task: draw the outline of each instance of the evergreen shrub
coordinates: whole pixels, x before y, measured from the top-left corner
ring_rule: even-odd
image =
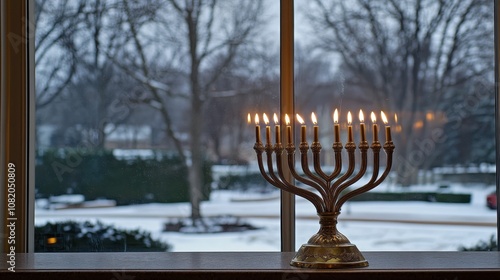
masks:
[[[160,155],[152,159],[145,159],[137,158],[130,160],[118,159],[109,151],[100,150],[96,151],[89,150],[76,152],[72,150],[47,150],[37,156],[35,171],[35,183],[38,197],[48,197],[71,193],[84,195],[86,200],[92,200],[101,198],[112,199],[116,201],[118,205],[123,205],[156,202],[162,203],[183,202],[189,202],[188,170],[184,166],[178,156],[166,155]],[[205,162],[204,172],[203,199],[208,200],[210,193],[210,186],[212,179],[210,163]]]
[[[50,223],[40,226],[35,226],[35,252],[155,252],[153,251],[163,252],[168,251],[171,247],[169,244],[152,238],[150,233],[145,231],[117,229],[110,225],[106,225],[99,222],[94,224],[88,221],[80,223],[73,221],[63,221],[65,222]]]

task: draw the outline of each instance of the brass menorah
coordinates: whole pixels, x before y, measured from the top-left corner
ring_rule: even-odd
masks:
[[[361,110],[360,112],[361,130],[361,140],[357,146],[353,141],[352,128],[349,121],[347,142],[344,147],[339,136],[339,127],[334,114],[335,130],[335,140],[332,146],[334,153],[335,166],[333,172],[329,174],[325,173],[321,166],[321,145],[318,139],[318,130],[313,112],[314,132],[314,140],[310,147],[305,139],[306,129],[302,119],[297,115],[298,120],[302,123],[301,136],[301,141],[299,146],[301,167],[304,175],[299,175],[295,169],[295,154],[296,148],[292,140],[288,116],[285,116],[287,123],[288,142],[285,147],[281,144],[280,133],[280,127],[276,123],[276,143],[272,144],[270,138],[270,130],[266,114],[263,118],[266,122],[266,136],[267,140],[265,146],[260,140],[260,127],[258,123],[258,118],[256,114],[256,142],[254,146],[260,171],[265,179],[276,187],[304,198],[313,204],[319,216],[320,230],[308,240],[307,244],[302,245],[290,264],[297,267],[312,268],[331,268],[364,267],[368,266],[368,262],[354,244],[345,236],[337,230],[337,219],[344,203],[355,196],[366,192],[378,186],[388,175],[392,165],[392,155],[395,147],[391,139],[390,127],[386,125],[386,141],[382,148],[387,152],[385,171],[379,176],[381,144],[378,140],[378,130],[372,111],[373,129],[373,141],[370,146],[366,140]],[[344,192],[350,186],[356,183],[364,176],[367,169],[369,148],[373,154],[373,169],[371,179],[360,187]],[[285,156],[288,171],[295,180],[316,190],[311,191],[296,185],[285,176],[284,165]],[[345,147],[348,165],[346,172],[341,173],[343,160],[342,151]],[[308,150],[312,151],[314,174],[310,169],[308,159]],[[355,149],[359,148],[360,162],[356,173],[356,158]],[[264,151],[267,159],[267,172],[263,160]],[[382,119],[387,123],[385,116],[382,111]],[[275,114],[275,123],[277,119]]]

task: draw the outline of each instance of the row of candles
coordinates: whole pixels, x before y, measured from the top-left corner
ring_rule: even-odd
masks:
[[[338,120],[338,111],[336,108],[333,114],[335,142],[340,142],[340,126]],[[392,142],[391,130],[385,113],[381,110],[381,118],[385,125],[386,142]],[[347,115],[347,136],[348,134],[347,142],[353,142],[352,115],[350,110]],[[313,142],[318,142],[319,137],[318,134],[319,128],[316,116],[315,116],[314,111],[311,115],[311,119],[313,123]],[[278,118],[275,112],[273,117],[275,124],[275,136],[277,144],[281,144],[281,130]],[[362,110],[359,111],[361,142],[367,141],[366,140],[364,117]],[[306,124],[302,117],[298,114],[296,114],[297,121],[301,124],[301,142],[306,142]],[[371,112],[371,118],[373,125],[373,142],[378,142],[378,128],[376,116],[374,112]],[[271,144],[271,129],[269,123],[269,119],[265,113],[263,115],[263,120],[266,126],[266,144]],[[288,144],[292,144],[292,132],[290,122],[290,117],[285,113],[286,131]],[[256,135],[256,142],[261,142],[260,124],[259,115],[255,113]],[[251,123],[251,115],[248,113],[248,122]]]

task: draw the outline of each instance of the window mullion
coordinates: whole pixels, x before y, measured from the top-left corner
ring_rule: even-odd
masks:
[[[281,0],[280,11],[280,102],[280,112],[283,119],[285,113],[292,117],[292,124],[294,117],[294,27],[294,0]],[[281,251],[286,252],[295,251],[295,196],[289,192],[281,191]],[[293,182],[293,178],[289,171],[286,158],[282,162],[284,163],[283,170],[289,182]],[[281,126],[282,131],[281,136],[283,137],[282,142],[285,142],[285,125]],[[286,154],[281,155],[286,157]]]

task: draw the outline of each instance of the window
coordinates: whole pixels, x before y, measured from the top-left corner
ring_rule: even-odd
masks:
[[[117,103],[109,102],[108,105],[108,109],[111,108],[111,110],[106,110],[103,112],[109,113],[109,111],[113,111],[116,115],[107,115],[100,119],[95,118],[104,111],[100,111],[100,107],[95,105],[93,113],[77,111],[83,109],[80,107],[71,108],[70,106],[59,106],[58,110],[71,110],[75,115],[82,114],[89,114],[90,119],[94,118],[93,125],[97,125],[92,129],[84,126],[78,127],[75,126],[73,132],[65,132],[64,137],[58,139],[64,139],[64,141],[69,141],[66,143],[72,143],[72,141],[78,141],[79,139],[70,133],[78,133],[84,136],[93,141],[96,140],[97,145],[104,144],[104,141],[98,139],[107,133],[112,134],[112,132],[116,132],[116,141],[120,140],[120,137],[128,137],[126,143],[122,143],[122,145],[129,145],[135,147],[140,147],[142,139],[137,135],[143,134],[147,135],[148,134],[147,130],[145,133],[142,129],[140,123],[133,127],[129,127],[121,126],[118,124],[114,124],[110,125],[109,123],[115,122],[116,118],[121,122],[120,116],[124,117],[125,110],[129,104],[123,107],[121,101]],[[146,97],[142,95],[143,91],[148,90],[152,91],[156,90],[160,90],[164,84],[160,83],[154,83],[160,81],[152,80],[141,81],[147,82],[140,87],[133,86],[134,79],[139,81],[145,77],[140,75],[130,78],[130,73],[120,71],[122,80],[119,80],[118,84],[132,94],[138,95],[131,97],[136,97],[140,100],[133,100],[136,101],[142,101],[140,102],[147,101],[152,103],[147,104],[152,107],[159,105],[150,97]],[[16,138],[7,138],[12,142],[7,142],[2,138],[2,155],[6,155],[8,150],[13,154],[8,156],[17,156],[21,158],[21,162],[25,162],[28,157],[28,153],[32,153],[31,159],[34,159],[33,143],[30,145],[28,145],[29,149],[23,149],[24,146],[20,146],[21,148],[19,152],[11,149],[15,146],[9,144],[16,140]],[[355,93],[363,92],[364,88],[360,87],[353,87],[348,84],[348,80],[355,77],[348,76],[346,71],[343,75],[344,76],[340,75],[336,78],[341,80],[333,80],[333,85],[330,85],[331,87],[336,88],[338,92],[344,92],[346,95],[349,91],[354,94],[351,96],[356,96]],[[72,151],[74,152],[72,160],[68,162],[64,161],[60,164],[66,164],[64,165],[56,166],[60,172],[66,173],[60,175],[69,175],[70,171],[69,169],[73,169],[72,164],[81,164],[82,156],[78,147],[78,143],[76,143],[76,148]],[[297,93],[296,98],[296,112],[304,112],[304,114],[308,113],[311,111],[317,111],[318,104],[312,104],[310,105],[305,102],[300,100],[301,93],[305,93],[305,91],[299,92],[301,91],[296,90]],[[18,186],[28,185],[27,182],[22,182],[23,178],[29,178],[23,174],[31,174],[28,169],[31,168],[33,169],[35,165],[32,161],[29,165],[28,163],[24,168],[22,164],[18,165],[15,166],[20,166],[16,170],[16,181],[18,178]],[[426,123],[431,123],[435,122],[439,118],[443,119],[443,115],[436,114],[443,111],[444,109],[439,108],[439,109],[427,111],[422,111],[418,113],[422,114],[420,118],[423,122],[425,119]],[[294,99],[290,96],[290,92],[294,92],[288,89],[284,89],[282,83],[281,87],[282,93],[283,91],[282,97],[285,97],[282,99],[281,110],[290,110],[290,104],[294,103],[289,101]],[[61,53],[49,53],[48,56],[53,55],[53,60],[56,61],[66,61],[70,62],[69,64],[70,68],[63,72],[67,73],[71,73],[71,60],[73,59],[71,56],[71,51],[69,54]],[[16,189],[16,194],[20,197],[25,199],[16,200],[16,203],[24,203],[21,201],[29,202],[33,202],[34,198],[29,199],[29,196],[34,196],[34,188],[29,191],[26,194],[21,188]],[[27,214],[34,210],[31,208],[34,204],[27,203],[26,205],[20,204],[16,204],[17,214],[23,217],[30,216]],[[306,64],[299,61],[297,74],[298,76],[296,86],[297,89],[299,88],[308,89],[306,82],[311,82],[311,80],[305,78],[302,82],[300,79],[301,71],[301,66]],[[89,54],[88,58],[88,64],[93,62],[97,64],[101,64],[104,57],[108,57],[108,56],[112,57],[119,52],[115,50],[116,53],[113,53],[113,51],[107,52],[101,56],[93,60]],[[99,74],[95,72],[87,70],[87,79],[94,78],[100,78],[105,77],[104,72]],[[138,17],[131,19],[130,18],[127,20],[136,20],[138,24],[146,24],[144,18],[141,18],[141,16],[147,17],[148,16],[140,13],[133,13]],[[134,40],[133,36],[129,38],[120,38],[123,40],[130,40],[128,45],[130,49],[136,48],[137,50],[138,45]],[[65,45],[62,45],[61,48],[67,48],[64,50],[70,51],[74,48],[73,43],[79,43],[77,42],[71,42],[71,40],[65,42]],[[34,123],[34,116],[27,116],[30,118],[32,118],[30,122],[24,122],[22,118],[17,118],[20,122],[20,127],[26,127],[27,123],[31,125]],[[392,113],[399,113],[399,121],[408,121],[404,113],[395,110],[397,109],[392,108]],[[222,89],[218,93],[222,95],[227,94],[228,96],[232,92],[227,91],[224,84],[223,84],[218,86]],[[2,124],[2,128],[6,130],[8,128],[3,123],[8,119],[5,117],[5,107],[2,107]],[[310,235],[309,233],[306,233],[305,236],[298,235],[297,240],[298,243],[304,242]],[[298,58],[310,59],[312,57],[301,57],[300,49],[303,46],[296,46],[295,48]],[[18,139],[17,142],[22,143],[26,142],[27,137],[29,139],[34,139],[32,134],[30,137],[21,134],[21,140]],[[463,162],[466,162],[475,156],[480,157],[485,155],[476,155],[472,151],[468,157],[463,159]],[[30,227],[19,227],[17,233],[17,234],[30,233],[26,228]],[[79,49],[78,51],[82,52],[83,54],[87,55],[92,52],[93,49],[90,46],[89,49]],[[172,69],[154,69],[154,73],[160,76],[163,72],[161,71],[167,71]],[[6,70],[2,70],[2,86],[4,87],[6,83],[7,79],[4,78],[7,72],[3,72]],[[19,116],[23,116],[24,120],[30,111],[28,110],[21,110]],[[2,158],[3,162],[2,161],[2,166],[6,166],[12,157],[5,157],[7,158]],[[146,34],[143,42],[148,42],[148,40],[158,39],[152,36],[146,36]],[[342,101],[344,104],[344,112],[349,107],[347,98]],[[468,118],[459,119],[462,121],[472,121],[475,119],[468,119],[473,115],[464,115]],[[6,7],[11,4],[2,3],[2,12],[10,7]],[[83,26],[72,26],[72,28],[75,28],[75,32],[83,32],[78,28],[83,28]],[[87,96],[91,99],[95,99],[99,97],[92,97],[90,96],[96,92],[92,91],[89,91]],[[357,243],[360,248],[363,248],[365,246],[357,240],[353,240],[354,243]],[[459,130],[453,130],[453,133],[463,133],[464,135],[468,135],[467,131],[460,132]],[[278,104],[278,100],[277,96],[273,96],[273,104]],[[26,101],[30,101],[33,102],[33,100],[18,100],[19,104],[25,104]],[[129,62],[134,63],[140,66],[141,60],[135,60]],[[35,238],[33,237],[26,236],[21,239],[28,240],[32,240]],[[266,108],[267,111],[271,111],[278,110],[278,108],[269,107],[271,108]],[[418,129],[420,125],[418,122],[414,122],[414,128]],[[246,113],[237,120],[234,117],[235,121],[244,120]],[[6,99],[2,99],[2,106],[6,104],[5,102],[12,102]],[[345,207],[352,207],[353,214],[356,210],[354,204]],[[446,159],[446,156],[441,159],[444,163],[447,160],[453,161],[454,159]],[[275,93],[278,91],[278,86],[275,84],[273,88]],[[0,18],[2,21],[6,20],[5,14],[1,14],[2,18]],[[50,77],[50,69],[43,69]],[[443,187],[442,189],[438,189],[439,192],[446,192],[446,188]],[[495,136],[492,134],[484,137],[491,139]],[[448,157],[452,157],[457,156],[450,153],[445,155]],[[184,123],[186,131],[191,126]],[[30,52],[32,53],[28,53],[28,58],[33,56],[34,52]],[[182,89],[183,84],[173,84],[177,86]],[[29,247],[24,248],[20,247],[15,248],[19,250],[24,250]],[[33,222],[27,221],[22,221],[27,223],[27,225],[33,224]],[[132,58],[123,53],[123,58]],[[121,63],[127,62],[126,59],[117,61]],[[63,82],[65,81],[64,77],[57,77]],[[73,186],[69,183],[68,188],[79,187],[77,186]],[[150,112],[143,112],[147,118]],[[2,44],[7,44],[8,42],[2,39]],[[372,107],[373,110],[386,109],[384,108],[374,108]],[[46,118],[52,117],[51,114],[47,113]],[[13,129],[9,135],[10,137],[14,135]],[[151,98],[151,100],[145,100],[139,98]],[[227,126],[226,128],[222,127],[219,129],[228,130]],[[21,92],[25,92],[25,89],[20,88]],[[458,168],[463,168],[463,166],[460,167],[454,166],[458,171]],[[352,111],[359,108],[353,108],[358,106],[353,106]],[[72,120],[68,119],[63,121],[71,122]],[[118,65],[116,71],[121,70]],[[481,135],[486,135],[486,133],[482,131]],[[37,134],[38,139],[43,136]],[[457,143],[455,145],[461,146],[463,144]],[[419,155],[415,154],[414,157],[421,156],[419,153]],[[131,9],[138,8],[136,7],[128,7]],[[54,111],[54,116],[59,112]],[[2,173],[3,178],[7,178],[3,174],[7,173]],[[110,70],[103,67],[103,71],[106,70]],[[313,72],[308,70],[306,73],[311,73]],[[282,72],[281,74],[282,76],[287,75]],[[265,99],[266,101],[258,101],[263,103],[268,101]],[[182,106],[190,106],[189,104],[185,104]],[[257,104],[258,106],[260,110],[261,104]],[[332,108],[326,108],[325,111],[327,111]],[[144,200],[148,198],[148,196],[144,196]],[[247,211],[252,211],[255,209],[248,209]],[[114,47],[114,45],[110,44],[109,47]],[[155,133],[149,132],[151,136]],[[19,34],[23,34],[22,31],[19,31]],[[145,45],[146,48],[151,46],[149,45]],[[49,94],[47,98],[50,99],[50,92]],[[314,224],[317,225],[317,221],[314,221]],[[22,14],[17,17],[22,18]],[[249,74],[247,73],[241,73],[235,72],[241,74]],[[290,77],[288,77],[288,82],[290,82]],[[325,115],[330,115],[330,113],[325,113]],[[123,19],[119,19],[125,21],[127,18]],[[167,55],[176,55],[174,53]],[[317,78],[323,78],[318,75]],[[426,178],[424,175],[420,178]],[[4,240],[4,249],[6,246]],[[58,66],[56,65],[47,65],[50,66]],[[28,77],[24,79],[32,78],[33,77]],[[288,108],[282,109],[287,106],[289,106]],[[108,121],[102,122],[103,119]],[[11,17],[15,17],[14,13]],[[53,87],[57,89],[57,85]],[[491,101],[489,98],[487,103]],[[12,121],[11,117],[8,121]],[[57,140],[56,136],[53,140]],[[33,187],[33,183],[29,186]],[[28,212],[20,212],[25,210]],[[28,39],[33,38],[28,36]],[[119,50],[122,51],[125,53],[125,50]],[[316,63],[311,63],[312,66]],[[112,138],[108,143],[111,143]],[[253,152],[250,149],[249,153]],[[442,169],[443,173],[446,170]],[[313,214],[313,211],[308,213]],[[27,38],[22,36],[21,36],[21,38]],[[35,131],[33,130],[30,132],[32,133]],[[176,135],[180,137],[183,135]],[[299,216],[302,214],[298,212]],[[351,236],[350,233],[346,235]],[[297,26],[301,26],[298,23]],[[320,66],[322,64],[316,64]],[[28,72],[25,69],[24,72]],[[348,73],[351,75],[354,73]],[[283,83],[287,83],[285,80]],[[12,82],[13,85],[16,82]],[[382,103],[382,107],[385,105]],[[441,125],[436,127],[442,127]],[[7,135],[6,133],[1,135]],[[119,135],[125,135],[123,136],[117,136]],[[115,142],[114,145],[118,145]],[[6,172],[3,169],[2,172]],[[300,210],[300,204],[298,208]],[[188,209],[183,211],[189,211]],[[346,213],[349,210],[345,210]],[[2,219],[2,222],[6,220]],[[316,226],[312,227],[316,229]],[[297,4],[302,5],[298,2]],[[1,24],[5,27],[6,25]],[[332,80],[329,81],[331,84]],[[477,152],[482,152],[480,151],[474,151]],[[71,28],[67,30],[72,30]],[[5,47],[1,49],[6,49]],[[288,68],[293,68],[292,66]],[[319,82],[324,82],[320,80]],[[104,84],[100,86],[105,86]],[[15,96],[11,94],[10,96]],[[286,101],[288,97],[288,102]],[[366,105],[371,105],[370,103]],[[435,125],[440,125],[439,123]],[[119,40],[119,38],[115,40]],[[23,84],[22,82],[19,84]],[[468,139],[464,139],[464,141]],[[301,203],[300,201],[297,203]],[[393,211],[397,211],[396,209]],[[57,56],[62,55],[64,56]],[[473,141],[474,139],[470,140]],[[23,7],[20,8],[23,9]],[[4,59],[4,57],[1,58]],[[292,75],[293,78],[293,72]],[[77,157],[80,156],[80,158]],[[56,177],[57,180],[57,174]],[[366,210],[369,211],[369,209]]]
[[[339,229],[361,248],[378,251],[389,250],[458,250],[460,246],[471,246],[482,240],[487,242],[497,234],[497,212],[487,207],[487,197],[496,190],[494,39],[493,1],[448,1],[440,3],[433,1],[355,1],[296,1],[296,111],[308,117],[313,110],[318,115],[324,165],[332,165],[331,138],[333,109],[338,108],[345,124],[347,112],[351,111],[354,116],[354,124],[358,124],[358,110],[363,109],[365,114],[383,111],[388,115],[396,148],[391,176],[380,185],[358,199],[374,199],[376,195],[382,200],[362,203],[352,201],[344,205]],[[314,233],[314,220],[309,221],[299,218],[310,216],[310,211],[301,211],[298,205],[297,242],[302,242]],[[359,141],[359,126],[354,125],[355,141]],[[369,170],[364,181],[368,181],[371,175]]]
[[[239,250],[279,250],[279,191],[265,183],[249,160],[252,156],[251,132],[246,125],[246,112],[268,109],[279,99],[279,45],[275,29],[266,18],[279,18],[279,7],[267,1],[241,1],[223,2],[195,1],[191,3],[178,1],[82,1],[75,3],[51,0],[37,4],[37,29],[35,46],[37,87],[37,153],[36,160],[37,208],[35,212],[35,225],[44,229],[34,237],[43,243],[56,228],[43,227],[47,222],[74,219],[81,223],[88,219],[132,230],[139,226],[171,245],[174,251]],[[259,216],[274,215],[274,219],[254,217],[247,209],[254,206],[270,209]],[[37,250],[65,250],[74,245],[56,243],[43,245]],[[121,242],[116,250],[132,250],[131,245]],[[85,230],[94,231],[96,227],[87,226]],[[115,205],[117,207],[101,208],[93,207]]]

